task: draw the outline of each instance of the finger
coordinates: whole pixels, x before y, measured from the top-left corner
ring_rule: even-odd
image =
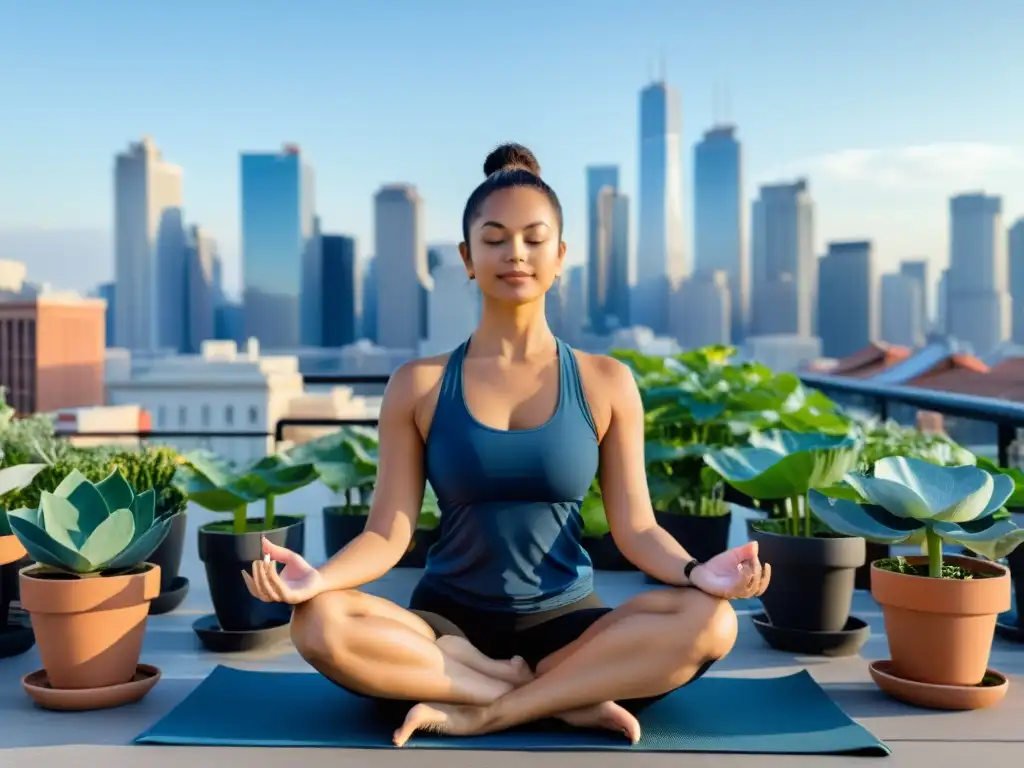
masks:
[[[288,602],[285,598],[287,590],[277,570],[276,565],[273,561],[268,562],[262,562],[261,565],[266,577],[266,582],[268,590],[278,602]]]
[[[770,582],[771,572],[771,568],[770,564],[765,564],[762,575],[757,594],[757,596],[763,595],[767,588]]]
[[[269,554],[272,559],[287,565],[295,561],[297,557],[296,553],[284,547],[279,546],[269,541],[266,537],[262,537],[262,550],[264,554]]]
[[[259,599],[258,590],[252,578],[247,571],[242,570],[241,573],[247,588],[251,595]]]
[[[274,602],[274,599],[266,585],[266,576],[262,566],[262,560],[252,561],[252,576],[256,586],[259,598],[265,602]]]

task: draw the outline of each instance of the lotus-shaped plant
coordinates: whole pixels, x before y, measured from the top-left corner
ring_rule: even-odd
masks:
[[[284,454],[289,461],[297,463],[307,462],[312,464],[320,480],[335,493],[344,495],[347,508],[357,511],[353,493],[358,493],[360,513],[376,481],[378,462],[378,443],[376,433],[372,430],[359,427],[342,427],[338,431],[296,446]]]
[[[856,466],[862,443],[855,437],[773,430],[751,434],[748,446],[724,448],[704,454],[704,462],[727,483],[737,490],[758,501],[785,500],[788,514],[789,534],[801,535],[801,518],[803,522],[803,535],[812,536],[811,516],[806,511],[805,499],[809,491],[835,485]]]
[[[938,578],[943,576],[942,542],[958,544],[993,560],[1006,556],[1024,540],[1024,532],[1010,520],[993,517],[1015,490],[1013,479],[1007,475],[993,474],[973,466],[943,467],[924,460],[904,457],[888,457],[875,462],[872,475],[849,473],[845,483],[863,499],[864,503],[811,491],[809,498],[811,509],[824,523],[837,532],[881,543],[925,543],[928,559],[928,576]]]
[[[232,512],[234,533],[241,534],[247,531],[247,505],[260,500],[264,500],[264,529],[269,530],[274,527],[275,500],[277,496],[289,493],[314,481],[317,477],[317,472],[312,462],[298,463],[281,454],[267,456],[244,468],[238,468],[231,462],[209,451],[194,451],[182,456],[182,466],[175,478],[175,485],[187,499],[213,512]]]
[[[155,494],[152,489],[137,494],[118,469],[95,485],[76,469],[66,476],[53,493],[42,492],[38,509],[21,508],[7,512],[10,526],[31,558],[41,565],[72,574],[84,576],[134,569],[146,561],[166,537],[173,519],[180,511],[163,517],[155,517]]]

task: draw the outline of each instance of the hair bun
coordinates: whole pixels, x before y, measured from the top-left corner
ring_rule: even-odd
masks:
[[[539,177],[541,169],[536,157],[527,147],[516,143],[508,143],[499,146],[490,153],[485,160],[483,168],[485,176],[489,176],[499,171],[513,169],[520,169],[525,170]]]

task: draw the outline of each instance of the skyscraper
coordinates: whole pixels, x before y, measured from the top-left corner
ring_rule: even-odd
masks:
[[[758,335],[771,334],[794,334],[811,337],[815,331],[814,315],[817,309],[817,260],[814,253],[813,236],[813,204],[806,180],[800,179],[795,182],[761,186],[759,197],[753,204],[752,227],[752,292],[751,333]]]
[[[473,332],[479,320],[481,308],[481,297],[477,284],[469,280],[456,244],[441,244],[431,248],[435,263],[431,274],[433,285],[428,294],[428,337],[420,344],[420,354],[426,355],[443,353],[454,349],[468,339]]]
[[[958,340],[969,343],[977,355],[987,355],[1010,336],[1011,323],[1006,241],[1002,225],[1002,201],[1000,197],[975,193],[955,196],[950,200],[950,244],[949,275],[947,285],[947,333]]]
[[[183,342],[182,308],[185,300],[185,251],[182,203],[183,174],[181,168],[165,161],[152,139],[147,136],[116,156],[114,173],[115,291],[117,296],[114,327],[116,345],[135,350],[151,350],[162,346],[180,350]]]
[[[732,342],[739,343],[743,339],[748,321],[749,285],[749,269],[743,242],[743,217],[741,147],[733,126],[717,126],[706,132],[694,151],[694,271],[708,273],[725,272],[730,293],[730,337]]]
[[[881,323],[880,338],[887,343],[915,348],[923,345],[925,341],[925,330],[920,309],[922,302],[920,281],[916,277],[902,272],[883,275],[880,284]]]
[[[629,198],[607,184],[599,190],[596,203],[594,241],[595,247],[590,255],[592,259],[586,270],[588,322],[591,332],[598,334],[606,334],[618,328],[629,326],[630,313],[629,248]]]
[[[841,359],[862,350],[878,337],[878,325],[877,290],[872,245],[869,241],[829,242],[827,254],[821,259],[819,268],[818,309],[818,334],[821,338],[823,355]]]
[[[258,338],[263,349],[278,349],[320,345],[321,307],[318,242],[315,218],[315,180],[312,168],[304,162],[299,147],[286,144],[280,152],[246,153],[241,154],[241,235],[243,296],[246,336]]]
[[[423,223],[423,202],[414,186],[403,184],[384,185],[375,195],[375,276],[377,295],[377,345],[390,348],[416,350],[423,335],[426,292],[432,285],[427,260]]]
[[[219,294],[218,276],[220,259],[217,250],[216,243],[210,235],[198,225],[190,228],[186,251],[187,255],[187,298],[182,311],[185,324],[185,351],[194,354],[199,352],[203,341],[214,339],[216,335],[216,309],[219,303]]]
[[[322,347],[341,347],[355,342],[359,336],[358,331],[361,313],[360,301],[362,292],[362,284],[357,255],[357,245],[354,237],[341,235],[323,235],[321,239],[322,275],[325,296],[322,309]]]
[[[639,162],[637,280],[631,321],[635,324],[649,327],[656,333],[666,333],[670,327],[669,296],[689,273],[684,248],[681,147],[682,118],[679,94],[662,80],[651,84],[641,91],[639,103]]]
[[[609,271],[607,262],[609,250],[605,245],[606,238],[602,232],[601,209],[601,195],[604,190],[610,190],[613,194],[619,189],[619,167],[613,165],[591,166],[586,169],[587,197],[587,226],[588,230],[586,271],[589,313],[588,324],[596,333],[603,333],[605,325],[604,320],[605,299],[608,289]]]
[[[929,302],[930,294],[928,260],[921,258],[912,260],[903,260],[900,265],[900,273],[918,281],[920,298],[919,309],[921,314],[920,321],[921,332],[927,334],[930,328],[931,308]]]
[[[1024,218],[1020,218],[1009,228],[1007,240],[1009,280],[1009,287],[1012,303],[1012,339],[1015,344],[1024,344]]]

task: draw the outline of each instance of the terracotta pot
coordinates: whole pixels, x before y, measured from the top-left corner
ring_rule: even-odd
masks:
[[[124,575],[80,578],[48,573],[35,564],[20,573],[20,594],[22,607],[29,613],[43,665],[50,685],[58,689],[93,689],[128,683],[135,676],[143,642],[150,602],[159,595],[160,571],[158,566],[146,563],[137,572]]]
[[[27,553],[21,543],[15,535],[4,535],[0,537],[0,565],[5,565],[16,562],[27,556]]]
[[[897,573],[872,566],[871,589],[873,597],[882,607],[894,675],[903,679],[936,685],[973,686],[980,684],[987,670],[998,614],[1009,609],[1011,597],[1009,570],[1003,566],[986,560],[962,556],[945,556],[944,563],[957,565],[984,577],[964,580],[941,579]],[[927,556],[913,556],[905,558],[910,565],[927,565]]]

